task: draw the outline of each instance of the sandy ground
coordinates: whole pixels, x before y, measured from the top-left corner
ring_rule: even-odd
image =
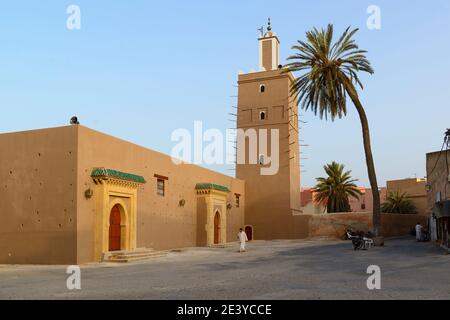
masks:
[[[248,244],[248,252],[239,255],[237,243],[223,249],[189,248],[179,252],[171,252],[165,257],[125,264],[91,264],[81,266],[81,290],[68,290],[66,286],[66,266],[12,266],[0,265],[0,299],[450,299],[450,257],[430,243],[416,243],[413,238],[388,239],[384,248],[374,248],[368,251],[353,251],[350,242],[319,239],[296,241],[257,241]],[[378,265],[381,269],[381,290],[368,290],[366,283],[369,276],[366,272],[369,265]]]

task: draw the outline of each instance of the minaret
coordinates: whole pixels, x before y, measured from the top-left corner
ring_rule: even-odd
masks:
[[[278,56],[279,44],[279,40],[276,34],[272,31],[271,24],[269,16],[268,21],[267,31],[259,40],[259,67],[260,71],[265,71],[276,70],[279,64],[278,63],[279,58]]]
[[[236,167],[236,177],[245,180],[246,184],[245,201],[246,205],[245,216],[245,224],[253,226],[256,239],[275,239],[302,238],[307,236],[304,226],[299,228],[299,219],[294,218],[301,214],[300,201],[300,170],[299,155],[298,110],[297,103],[290,94],[290,87],[295,78],[291,73],[285,72],[279,67],[278,57],[279,41],[271,26],[269,18],[267,30],[259,39],[259,57],[260,71],[238,75],[238,105],[237,128],[249,132],[254,129],[258,138],[267,131],[268,141],[267,151],[258,142],[257,151],[257,163],[250,161],[254,148],[249,147],[250,133],[244,143],[238,145],[238,155],[245,148],[246,163],[241,163],[238,159]],[[278,158],[279,166],[277,171],[269,175],[262,174],[262,170],[268,166],[262,159],[275,159]],[[272,130],[278,131],[278,145],[277,154],[271,154],[274,141],[270,141]]]

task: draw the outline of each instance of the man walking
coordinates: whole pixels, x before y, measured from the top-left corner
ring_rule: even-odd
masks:
[[[238,238],[240,242],[240,248],[239,252],[241,253],[246,251],[245,247],[246,243],[248,240],[246,233],[244,232],[242,228],[240,228],[240,230],[238,234]]]
[[[421,241],[422,239],[422,234],[423,228],[420,222],[418,222],[415,227],[416,235],[416,239],[417,241]]]

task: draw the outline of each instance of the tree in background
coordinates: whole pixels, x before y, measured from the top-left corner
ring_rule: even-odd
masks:
[[[402,193],[398,190],[395,192],[390,192],[386,199],[386,202],[382,203],[381,209],[383,213],[388,213],[409,214],[413,214],[417,213],[416,205],[410,200],[410,196],[406,192]]]
[[[351,171],[344,171],[344,165],[333,161],[332,163],[324,166],[324,169],[327,174],[327,177],[322,177],[316,178],[318,183],[315,187],[315,192],[317,192],[317,201],[327,207],[327,213],[350,212],[351,210],[349,201],[349,197],[353,197],[358,199],[361,192],[355,183],[357,180],[351,178]]]

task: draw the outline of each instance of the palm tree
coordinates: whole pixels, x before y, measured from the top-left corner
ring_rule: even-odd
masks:
[[[373,70],[365,55],[366,51],[360,49],[352,38],[358,29],[350,31],[350,27],[343,33],[337,42],[333,43],[333,25],[328,25],[327,29],[317,30],[316,28],[306,33],[307,41],[298,41],[298,44],[291,48],[298,51],[287,59],[293,61],[285,66],[285,72],[295,72],[300,71],[305,72],[295,79],[291,87],[291,94],[305,110],[311,109],[315,114],[319,114],[321,118],[330,116],[332,121],[337,117],[341,118],[347,114],[347,95],[350,97],[359,115],[362,127],[365,155],[368,174],[373,195],[373,217],[374,235],[379,236],[381,223],[380,208],[380,198],[372,153],[368,120],[356,88],[358,86],[363,90],[363,86],[358,76],[358,72],[362,71],[373,75]]]
[[[344,172],[344,165],[333,161],[332,163],[324,166],[324,169],[328,176],[327,178],[322,177],[316,178],[318,183],[315,187],[315,192],[317,192],[317,201],[322,204],[327,206],[327,213],[350,212],[351,208],[349,202],[349,196],[359,199],[357,198],[362,194],[355,183],[357,180],[351,178],[351,171]]]
[[[382,205],[381,209],[383,213],[391,213],[408,214],[412,214],[417,213],[416,207],[410,199],[410,196],[406,192],[402,193],[398,190],[395,192],[390,192],[386,200]]]

